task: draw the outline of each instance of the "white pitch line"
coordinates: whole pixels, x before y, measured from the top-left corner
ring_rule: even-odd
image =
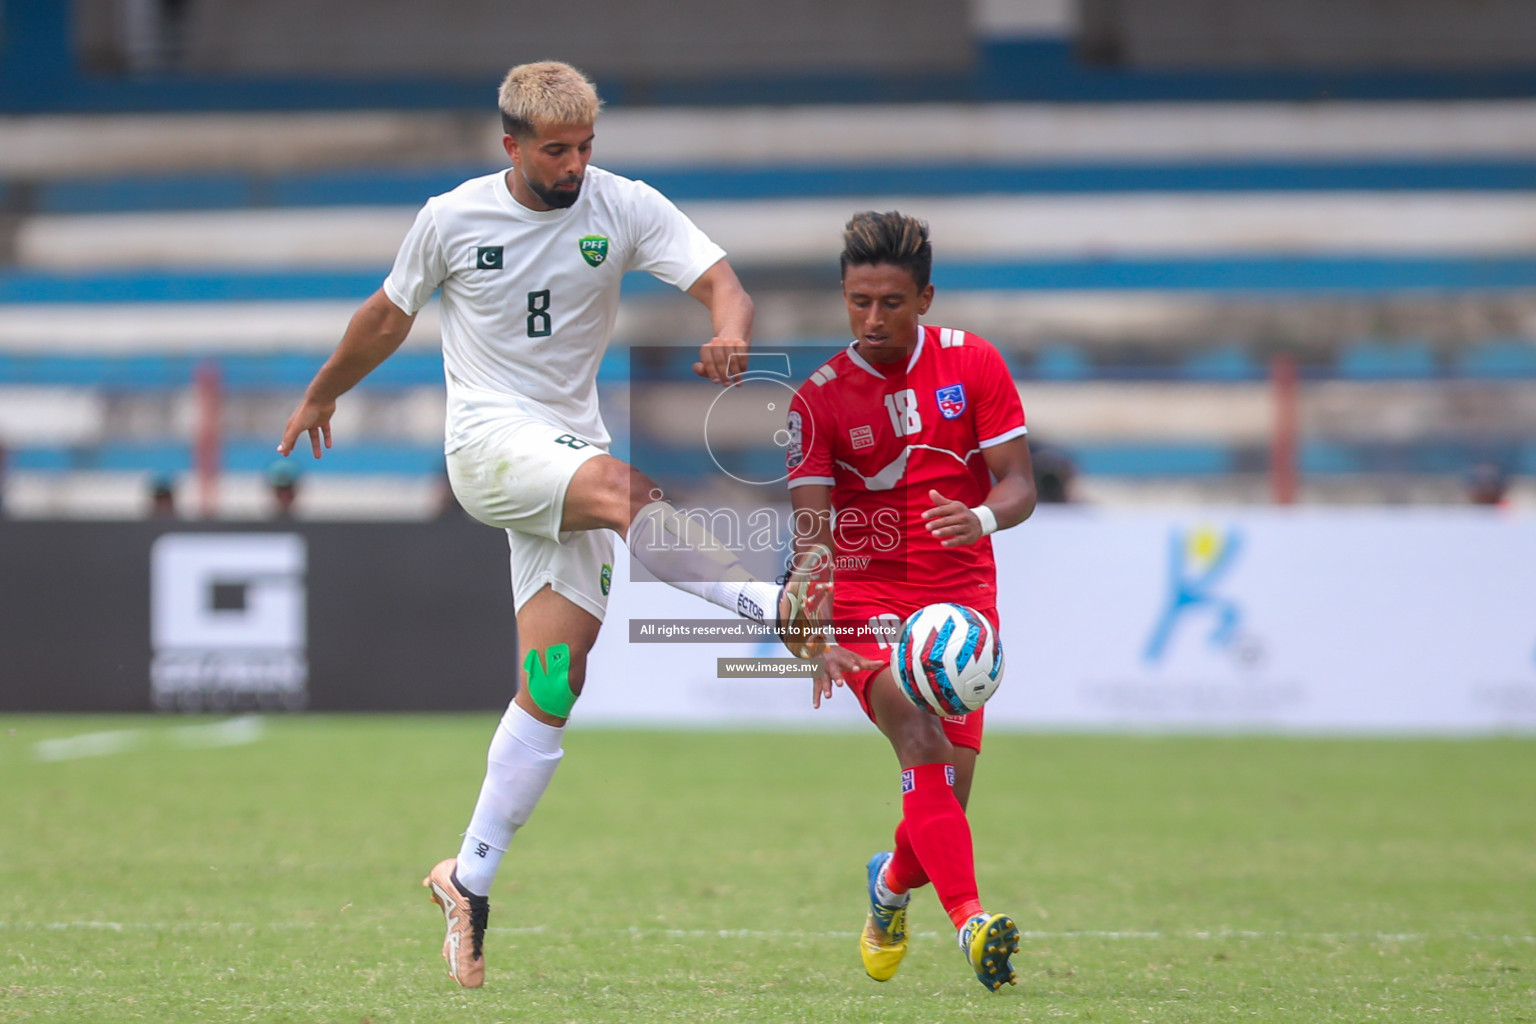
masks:
[[[135,729],[95,732],[38,741],[32,744],[32,753],[35,760],[49,763],[119,754],[142,748],[148,739],[164,735],[176,746],[193,749],[229,747],[256,742],[264,735],[265,720],[261,715],[247,714],[212,723],[171,727],[167,729]]]
[[[263,736],[266,720],[258,714],[246,714],[223,721],[209,724],[176,727],[170,731],[174,741],[181,746],[193,748],[206,748],[236,746],[255,742]]]
[[[39,741],[33,744],[33,755],[39,761],[54,762],[118,754],[135,748],[143,742],[144,729],[132,729],[87,733],[69,737]]]

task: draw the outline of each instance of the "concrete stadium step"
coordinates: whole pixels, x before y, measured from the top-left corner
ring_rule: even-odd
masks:
[[[599,123],[598,159],[614,166],[714,164],[724,166],[887,162],[918,165],[938,159],[987,161],[1208,160],[1398,157],[1436,158],[1536,154],[1536,104],[1529,100],[1447,102],[974,104],[613,109]],[[494,111],[479,113],[452,111],[46,116],[0,118],[0,179],[38,181],[132,173],[202,170],[277,171],[330,167],[451,165],[501,162],[500,129]],[[912,129],[922,128],[922,150],[912,149]]]
[[[51,180],[119,174],[222,170],[275,171],[375,164],[394,166],[485,162],[501,155],[495,113],[358,111],[350,112],[82,115],[15,117],[0,118],[0,180]]]
[[[1182,380],[1240,381],[1265,377],[1270,352],[1285,351],[1302,363],[1331,367],[1355,343],[1391,348],[1413,338],[1434,347],[1434,376],[1477,378],[1533,378],[1536,369],[1536,290],[1513,290],[1448,297],[1434,292],[1310,296],[1141,291],[966,291],[944,280],[938,292],[929,322],[962,326],[992,341],[1036,379],[1066,381],[1132,376],[1149,367]],[[382,274],[348,277],[338,299],[224,301],[198,288],[229,287],[231,280],[123,277],[32,280],[30,288],[15,287],[14,296],[58,287],[60,302],[7,302],[0,317],[0,368],[7,359],[144,360],[160,368],[193,357],[300,357],[319,361],[333,349],[359,301],[377,287]],[[836,291],[825,287],[777,288],[770,276],[748,270],[742,275],[756,301],[759,344],[838,345],[847,335],[846,313]],[[632,289],[627,281],[611,355],[618,357],[630,346],[692,346],[704,331],[695,302],[666,288]],[[441,339],[439,305],[434,301],[423,308],[400,353],[375,373],[382,380],[411,359],[435,357]],[[163,286],[152,301],[101,301],[149,285]],[[90,378],[66,375],[47,382],[70,383]],[[259,294],[282,295],[268,279]],[[7,279],[0,276],[0,297],[9,296]]]
[[[858,208],[902,209],[927,218],[943,259],[1008,260],[1049,258],[1094,259],[1204,255],[1521,254],[1536,252],[1536,207],[1525,194],[1417,193],[1362,193],[1215,195],[988,196],[975,198],[875,196],[833,199],[681,203],[684,210],[740,264],[834,264],[843,222]],[[386,272],[416,212],[414,207],[347,207],[338,208],[40,216],[26,219],[17,228],[14,243],[16,265],[28,269],[76,271],[113,268],[375,268]]]
[[[99,355],[142,353],[161,358],[226,351],[247,352],[277,351],[323,353],[334,349],[358,301],[312,301],[67,303],[9,305],[0,319],[0,352]],[[439,305],[433,301],[419,313],[403,351],[435,350],[440,342]]]

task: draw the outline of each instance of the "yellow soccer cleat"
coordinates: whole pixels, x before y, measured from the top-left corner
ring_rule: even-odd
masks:
[[[883,851],[872,857],[867,866],[869,909],[860,941],[861,958],[869,976],[876,981],[887,981],[895,975],[907,951],[907,937],[905,923],[909,895],[903,895],[901,904],[895,906],[882,903],[877,896],[876,881],[893,854]]]
[[[992,991],[997,991],[1005,984],[1017,984],[1017,975],[1008,958],[1019,950],[1020,942],[1019,930],[1011,918],[1004,914],[989,915],[981,913],[970,918],[959,932],[959,944],[981,984]]]

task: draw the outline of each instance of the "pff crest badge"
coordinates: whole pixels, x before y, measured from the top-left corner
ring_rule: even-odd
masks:
[[[608,254],[609,239],[605,236],[595,235],[583,236],[579,241],[580,254],[587,264],[595,268],[600,266],[606,261]]]
[[[936,389],[936,397],[941,413],[945,419],[952,420],[958,418],[966,411],[966,397],[962,383]]]
[[[604,563],[601,568],[600,577],[600,585],[602,594],[606,597],[610,591],[612,583],[612,565],[608,563]]]

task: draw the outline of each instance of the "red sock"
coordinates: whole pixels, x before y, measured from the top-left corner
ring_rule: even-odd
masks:
[[[902,772],[904,823],[911,846],[923,871],[932,881],[940,902],[958,929],[972,916],[981,911],[975,878],[972,839],[967,817],[953,793],[954,765],[937,763],[916,766]]]
[[[907,820],[904,818],[899,822],[895,832],[895,844],[893,854],[886,866],[884,880],[887,887],[894,893],[903,893],[927,884],[930,878],[924,871],[910,840]]]

